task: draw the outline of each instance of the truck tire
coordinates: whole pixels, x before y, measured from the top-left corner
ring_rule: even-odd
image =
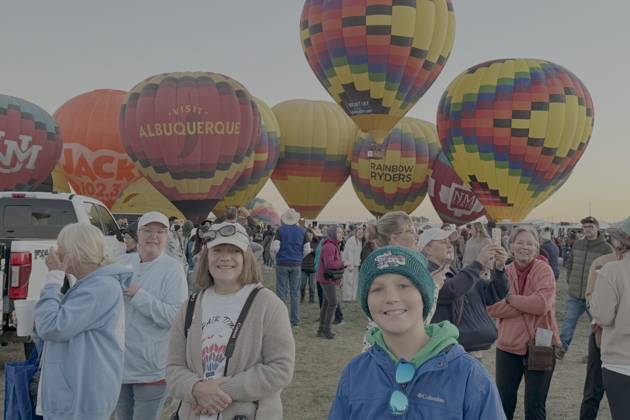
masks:
[[[34,342],[30,342],[28,343],[24,343],[24,351],[26,360],[28,360],[30,357],[32,352],[35,348],[35,344]]]

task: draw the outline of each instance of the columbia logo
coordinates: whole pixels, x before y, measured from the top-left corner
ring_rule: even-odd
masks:
[[[440,397],[436,397],[426,394],[419,393],[417,396],[417,397],[422,399],[429,400],[441,403],[444,403],[444,400]]]

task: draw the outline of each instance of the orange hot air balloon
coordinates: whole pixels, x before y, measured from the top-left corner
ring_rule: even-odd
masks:
[[[53,114],[64,136],[64,147],[60,161],[60,165],[70,184],[77,193],[101,200],[110,209],[118,196],[128,185],[141,176],[139,172],[127,154],[120,138],[118,123],[120,107],[127,92],[116,90],[103,89],[82,94],[67,101]]]

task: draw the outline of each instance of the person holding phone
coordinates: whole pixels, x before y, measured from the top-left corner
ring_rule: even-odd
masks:
[[[454,250],[450,242],[457,240],[457,233],[435,228],[425,231],[419,238],[418,247],[429,262],[428,269],[433,272],[439,269],[446,269],[446,278],[438,296],[437,308],[430,323],[439,323],[447,320],[459,328],[460,333],[458,341],[470,355],[481,361],[482,351],[490,348],[499,335],[497,329],[486,310],[486,306],[494,304],[504,299],[509,290],[509,279],[505,271],[505,263],[508,255],[501,246],[494,244],[487,245],[481,249],[476,260],[460,271],[449,265],[454,255]],[[485,267],[494,257],[494,272],[490,280],[482,280],[481,275]]]

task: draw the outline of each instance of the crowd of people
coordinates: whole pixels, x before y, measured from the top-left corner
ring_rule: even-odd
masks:
[[[290,208],[281,218],[281,226],[259,226],[244,209],[228,208],[222,217],[197,225],[152,211],[122,228],[127,252],[114,261],[105,256],[103,234],[91,225],[69,224],[59,234],[57,249],[51,248],[45,261],[49,271],[36,308],[34,336],[41,363],[31,394],[37,413],[47,419],[109,419],[113,412],[117,420],[158,419],[169,395],[180,401],[176,414],[182,419],[282,419],[281,391],[292,381],[295,359],[294,328],[301,328],[300,304],[320,304],[315,336],[334,341],[333,326],[345,324],[342,307],[356,300],[368,317],[362,352],[342,371],[328,419],[425,418],[443,418],[443,412],[460,419],[514,419],[519,386],[525,378],[524,408],[526,419],[546,419],[546,400],[557,362],[567,354],[579,319],[585,312],[592,324],[580,420],[596,419],[602,397],[606,393],[613,419],[624,419],[630,409],[630,330],[624,321],[630,312],[630,220],[603,233],[595,217],[582,219],[582,232],[571,231],[554,237],[550,231],[527,225],[503,226],[496,241],[493,223],[417,228],[408,214],[394,211],[367,225],[301,227],[299,213]],[[555,317],[556,289],[562,259],[568,286],[565,320],[559,329]],[[482,364],[484,352],[496,345],[494,379]],[[276,271],[275,293],[262,286],[262,269]]]

